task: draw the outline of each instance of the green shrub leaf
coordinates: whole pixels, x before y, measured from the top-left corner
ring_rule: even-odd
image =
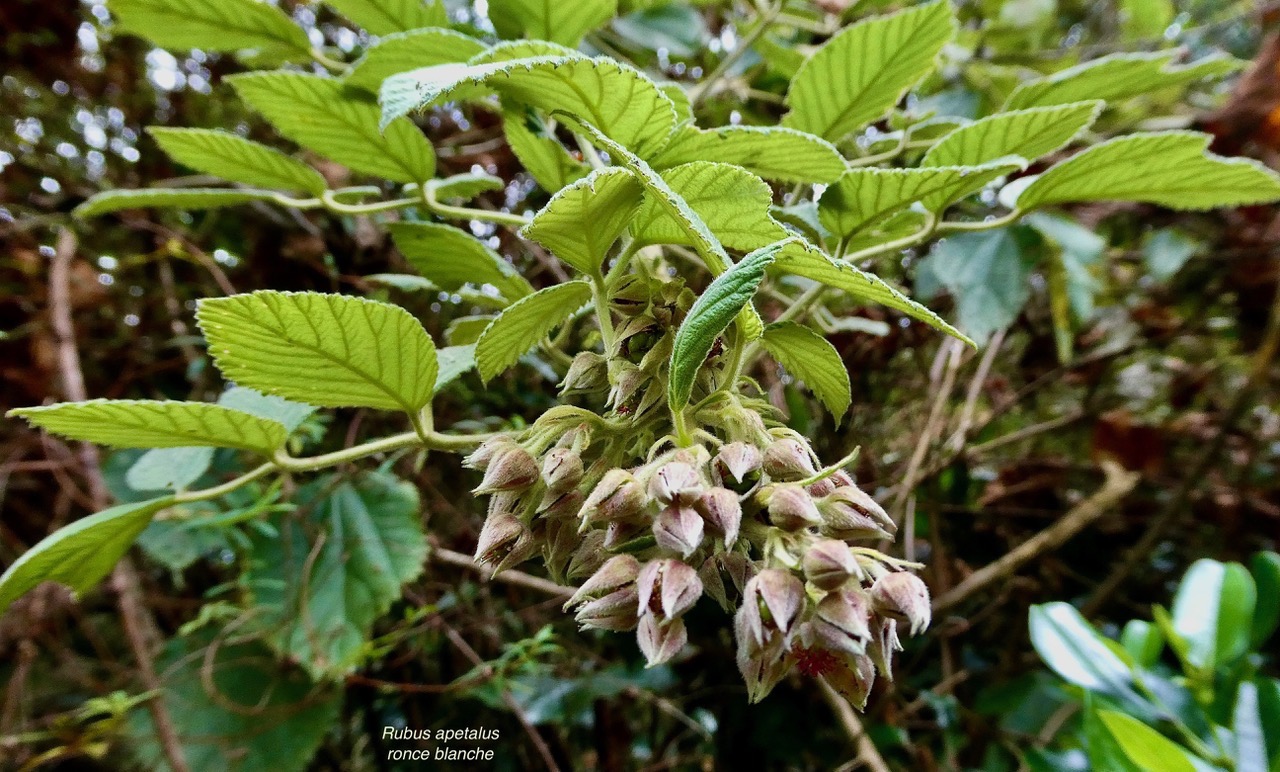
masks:
[[[225,131],[182,128],[148,127],[148,131],[168,156],[183,165],[200,172],[217,176],[230,181],[259,187],[293,191],[300,190],[317,196],[327,188],[326,180],[318,171],[303,163],[274,149]]]
[[[1097,99],[1058,106],[1025,109],[991,115],[951,131],[929,149],[921,161],[922,167],[973,166],[988,163],[1009,156],[1020,157],[1029,163],[1062,148],[1090,127],[1105,105]]]
[[[270,455],[284,444],[288,433],[281,423],[215,404],[195,402],[139,400],[93,400],[11,410],[8,415],[26,418],[32,424],[64,437],[104,445],[131,448],[163,448],[193,446],[229,447]]]
[[[513,107],[505,110],[503,114],[504,133],[511,149],[525,169],[544,190],[553,194],[571,183],[583,177],[591,171],[590,165],[571,156],[567,149],[555,138],[538,113],[528,108]]]
[[[159,510],[173,502],[171,496],[137,503],[122,504],[76,521],[52,533],[19,557],[0,577],[0,614],[15,600],[44,581],[53,581],[65,585],[77,594],[88,590],[105,577],[148,525]]]
[[[383,36],[428,27],[443,27],[449,23],[448,12],[442,0],[358,0],[324,0],[327,4],[372,35]]]
[[[469,234],[452,226],[434,223],[402,223],[389,224],[389,229],[396,246],[415,269],[440,288],[452,292],[469,283],[478,286],[486,284],[492,285],[508,303],[530,294],[533,288],[502,256]]]
[[[1022,243],[1023,230],[1007,228],[994,231],[956,234],[936,243],[931,253],[918,267],[917,288],[921,289],[927,276],[955,297],[959,327],[976,341],[984,344],[993,333],[1011,325],[1021,312],[1029,297],[1029,278],[1033,264]],[[922,297],[929,297],[932,293],[922,292]]]
[[[475,350],[475,344],[449,346],[438,350],[439,370],[435,386],[436,393],[465,373],[476,367]]]
[[[715,341],[750,302],[764,276],[766,268],[773,262],[783,245],[779,243],[766,246],[747,255],[740,261],[715,278],[695,302],[676,333],[670,362],[668,388],[668,402],[672,411],[681,411],[688,403],[698,371],[706,359]]]
[[[475,357],[481,379],[486,382],[516,363],[519,358],[535,346],[553,329],[566,320],[591,299],[591,287],[586,281],[572,281],[542,289],[514,303],[488,324],[476,343]]]
[[[663,169],[697,161],[710,161],[735,164],[767,180],[792,183],[832,183],[846,170],[846,162],[835,147],[825,140],[798,130],[781,127],[729,126],[705,131],[691,125],[684,125],[678,129],[664,149],[653,161],[655,168]]]
[[[489,17],[499,35],[505,38],[526,37],[539,40],[546,40],[569,46],[577,46],[585,33],[597,28],[617,14],[617,0],[577,0],[573,2],[549,2],[545,0],[489,0]]]
[[[1269,639],[1280,623],[1280,555],[1272,551],[1258,553],[1250,559],[1250,571],[1256,587],[1257,602],[1254,615],[1251,634],[1251,643],[1254,648],[1258,648]]]
[[[432,179],[427,182],[427,188],[432,191],[438,200],[451,200],[468,201],[484,193],[503,190],[506,184],[502,179],[491,175],[480,173],[464,173],[441,179]]]
[[[452,30],[441,28],[429,28],[388,34],[367,49],[344,79],[344,83],[376,94],[384,80],[392,75],[441,64],[465,62],[485,50],[485,45],[476,39]]]
[[[543,245],[557,257],[583,274],[593,275],[598,272],[610,248],[632,221],[641,202],[643,189],[633,172],[621,167],[608,167],[599,170],[559,191],[522,231],[522,235]]]
[[[1207,78],[1224,76],[1238,70],[1241,63],[1229,57],[1209,57],[1182,67],[1172,63],[1177,51],[1118,53],[1099,58],[1020,85],[1011,93],[1003,109],[1012,110],[1065,104],[1096,99],[1112,102]]]
[[[849,375],[842,359],[833,345],[809,327],[792,322],[770,324],[765,329],[761,342],[765,349],[794,376],[804,381],[835,418],[838,424],[850,406],[852,399]]]
[[[705,161],[696,161],[660,172],[662,180],[702,220],[718,242],[729,248],[748,251],[785,238],[788,232],[771,217],[772,191],[765,182],[741,167]],[[689,223],[672,216],[661,197],[652,195],[645,200],[632,224],[632,233],[639,244],[676,244],[696,246],[701,237],[690,232]]]
[[[271,394],[322,407],[364,407],[405,411],[413,416],[430,402],[438,370],[434,343],[418,321],[398,306],[341,295],[261,291],[201,301],[196,315],[217,366],[229,380]]]
[[[936,0],[886,16],[876,17],[851,25],[835,35],[803,64],[791,82],[786,101],[791,109],[783,118],[783,124],[835,142],[881,117],[902,98],[906,91],[932,69],[935,57],[952,37],[955,24],[950,5],[946,0]]]
[[[1171,610],[1173,628],[1189,644],[1185,656],[1192,665],[1211,671],[1217,667],[1229,664],[1249,650],[1253,617],[1257,594],[1253,579],[1241,564],[1200,559],[1190,567],[1179,586]]]
[[[1101,720],[1129,759],[1141,769],[1165,772],[1196,772],[1197,768],[1188,751],[1137,719],[1117,711],[1103,709],[1097,711]]]
[[[979,190],[992,181],[1020,167],[1016,163],[907,169],[858,168],[845,172],[838,181],[823,192],[818,202],[821,223],[834,237],[845,238],[921,200],[930,211],[935,212]]]
[[[442,64],[392,76],[383,83],[381,94],[384,125],[410,111],[447,101],[478,86],[490,87],[505,99],[550,112],[560,111],[588,123],[642,157],[656,153],[667,141],[676,120],[675,106],[653,81],[638,70],[606,58],[590,58],[583,56],[543,56],[466,66]]]
[[[144,37],[161,47],[176,49],[200,49],[208,51],[233,51],[247,49],[286,52],[308,58],[311,46],[306,34],[277,6],[257,0],[223,0],[194,3],[183,0],[110,0],[107,7],[116,18],[117,31]]]
[[[129,190],[109,190],[94,195],[73,210],[74,217],[86,219],[117,211],[141,208],[172,208],[193,210],[210,209],[241,204],[257,200],[273,200],[276,195],[273,191],[262,190],[189,188],[152,188]]]
[[[1176,131],[1155,133],[1137,133],[1116,138],[1091,147],[1054,166],[1030,183],[1019,195],[1017,205],[1022,210],[1068,202],[1116,200],[1153,203],[1177,210],[1196,210],[1264,203],[1280,200],[1280,176],[1256,161],[1238,158],[1228,159],[1206,152],[1211,136],[1194,132]]]
[[[1132,677],[1128,665],[1108,647],[1102,638],[1074,607],[1061,601],[1030,607],[1030,632],[1032,644],[1045,664],[1065,680],[1080,687],[1118,699],[1141,702],[1132,685]]]
[[[279,71],[239,74],[228,78],[241,98],[264,117],[285,137],[353,170],[403,183],[424,182],[435,174],[435,157],[431,144],[409,120],[393,122],[380,129],[378,107],[361,93],[344,87],[340,80],[313,75]]]

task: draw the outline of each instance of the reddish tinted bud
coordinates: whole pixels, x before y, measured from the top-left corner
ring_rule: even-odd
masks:
[[[651,614],[645,614],[640,618],[637,633],[639,647],[646,658],[648,668],[670,661],[687,644],[687,632],[683,620],[673,619],[664,621]]]
[[[712,488],[702,494],[696,506],[698,511],[715,532],[721,533],[726,548],[731,547],[737,541],[742,519],[742,506],[737,494],[724,488]]]
[[[931,621],[931,603],[928,589],[924,582],[912,573],[902,571],[887,574],[878,579],[871,588],[870,595],[876,611],[884,616],[906,623],[912,636],[926,630]]]
[[[797,439],[785,438],[776,440],[767,447],[763,455],[763,470],[773,481],[796,481],[817,474],[808,448]]]
[[[806,579],[824,591],[832,591],[841,587],[851,578],[860,578],[863,574],[851,550],[844,542],[833,539],[825,539],[812,544],[804,554],[802,564]]]
[[[652,528],[656,541],[660,547],[679,553],[683,557],[687,557],[693,553],[701,543],[704,531],[704,520],[690,507],[672,505],[664,508],[655,520]]]
[[[822,520],[816,505],[804,488],[795,484],[783,483],[768,486],[759,494],[762,501],[767,505],[769,520],[773,525],[788,531],[794,531],[821,524]]]

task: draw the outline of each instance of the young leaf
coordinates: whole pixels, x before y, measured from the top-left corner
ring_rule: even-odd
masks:
[[[577,46],[586,32],[596,29],[617,14],[617,0],[579,0],[571,3],[542,0],[489,0],[489,18],[498,34],[505,38],[526,37],[541,40],[546,40],[570,46]]]
[[[798,130],[781,127],[729,126],[704,131],[692,125],[683,125],[677,129],[670,141],[653,161],[654,168],[663,169],[697,161],[712,161],[737,165],[765,179],[790,183],[832,183],[846,170],[846,162],[835,147],[825,140]]]
[[[447,9],[441,0],[347,0],[325,0],[327,4],[372,35],[383,36],[428,27],[444,27],[449,21]]]
[[[161,47],[176,49],[200,49],[208,51],[233,51],[245,49],[262,49],[288,52],[305,58],[309,57],[311,46],[306,33],[275,5],[257,0],[222,0],[194,3],[187,0],[110,0],[107,7],[116,18],[117,31],[144,37]]]
[[[228,78],[241,98],[264,117],[285,137],[353,170],[403,183],[424,182],[435,174],[435,157],[431,145],[418,129],[408,121],[393,122],[380,129],[378,107],[360,93],[344,88],[341,81],[315,75],[278,71],[235,75]]]
[[[835,418],[838,425],[850,406],[852,398],[850,380],[842,358],[832,344],[809,327],[792,322],[782,322],[766,326],[761,342],[765,349],[794,376],[804,381]]]
[[[365,407],[402,411],[414,415],[430,402],[438,369],[434,343],[418,321],[398,306],[341,295],[263,291],[200,301],[196,316],[217,366],[228,379],[270,394],[322,407]]]
[[[719,242],[729,248],[748,251],[785,238],[788,232],[771,217],[772,191],[764,181],[742,168],[722,163],[696,161],[660,172],[662,179],[700,218]],[[645,244],[677,244],[697,246],[686,224],[670,215],[662,200],[655,196],[649,196],[632,221],[632,232],[638,243]]]
[[[591,299],[591,286],[585,281],[573,281],[542,289],[518,301],[506,309],[487,326],[476,343],[475,357],[481,379],[486,382],[516,363],[522,355],[538,344],[550,331],[566,320]]]
[[[1157,662],[1164,648],[1164,641],[1163,636],[1158,626],[1143,620],[1133,619],[1126,623],[1122,631],[1120,640],[1122,645],[1139,665],[1149,668]]]
[[[583,274],[593,275],[600,271],[602,263],[613,244],[632,221],[641,202],[642,186],[631,171],[620,167],[605,167],[560,190],[521,232],[523,236],[542,244],[557,257]]]
[[[930,211],[936,211],[979,190],[992,181],[1017,169],[1019,164],[1006,163],[973,167],[964,166],[906,169],[855,168],[845,172],[838,181],[823,192],[818,202],[821,223],[836,238],[845,238],[921,200]]]
[[[1171,610],[1174,629],[1189,643],[1186,658],[1192,665],[1209,670],[1229,664],[1249,650],[1252,621],[1257,595],[1253,579],[1241,564],[1200,559],[1190,567],[1180,584]]]
[[[1070,683],[1117,699],[1142,702],[1132,685],[1132,676],[1129,668],[1104,642],[1102,638],[1074,607],[1062,602],[1031,606],[1029,623],[1032,644],[1047,666]]]
[[[1052,167],[1023,189],[1017,200],[1018,208],[1024,210],[1068,202],[1117,200],[1154,203],[1176,210],[1200,210],[1280,201],[1280,176],[1255,160],[1239,158],[1228,159],[1207,152],[1211,136],[1193,132],[1175,131],[1155,133],[1136,133],[1116,138],[1091,147]]]
[[[1093,770],[1107,770],[1107,772],[1147,772],[1130,760],[1113,735],[1100,718],[1097,707],[1100,698],[1085,690],[1082,721],[1082,726],[1088,760]]]
[[[1196,772],[1197,768],[1191,758],[1191,754],[1183,748],[1140,721],[1121,712],[1110,710],[1098,710],[1099,717],[1129,759],[1142,769],[1164,772]]]
[[[438,350],[439,370],[435,386],[435,390],[438,394],[443,388],[466,372],[476,367],[475,352],[476,344],[449,346]]]
[[[488,174],[464,173],[441,179],[437,178],[427,181],[427,187],[435,196],[439,200],[446,201],[450,200],[469,201],[484,193],[504,190],[505,182],[500,178]]]
[[[509,303],[532,293],[532,287],[502,256],[469,234],[452,226],[434,223],[391,223],[389,229],[396,246],[417,271],[442,289],[452,292],[469,283],[479,286],[486,284],[492,285]]]
[[[1255,648],[1261,647],[1275,631],[1280,620],[1280,554],[1271,551],[1257,553],[1251,558],[1249,566],[1257,591],[1257,602],[1253,619],[1251,635],[1251,645]],[[1280,735],[1276,741],[1280,744]]]
[[[510,148],[525,169],[544,190],[553,194],[571,183],[583,177],[591,171],[590,165],[571,156],[567,149],[552,135],[539,115],[531,109],[514,107],[504,110],[503,116],[504,133]]]
[[[792,80],[786,99],[791,110],[783,117],[783,124],[835,142],[881,117],[901,99],[905,92],[931,70],[936,56],[953,35],[955,24],[948,0],[935,0],[886,16],[876,17],[851,25],[835,35],[805,62]]]
[[[344,79],[344,83],[376,94],[384,80],[392,75],[435,65],[464,62],[486,50],[483,43],[464,34],[443,28],[427,28],[386,35],[367,49]]]
[[[1029,296],[1029,280],[1032,264],[1022,242],[1023,231],[1007,228],[994,231],[956,234],[936,243],[930,255],[920,264],[917,277],[917,288],[924,284],[925,276],[932,277],[955,297],[959,327],[975,340],[984,343],[995,331],[1007,328],[1021,312]],[[933,293],[920,292],[926,298]]]
[[[764,276],[766,268],[772,263],[784,244],[776,243],[756,250],[715,278],[693,305],[676,333],[670,362],[668,388],[668,403],[673,411],[681,411],[688,403],[698,371],[706,359],[715,341],[749,303]]]
[[[44,581],[54,581],[69,587],[74,593],[82,593],[98,583],[118,562],[159,510],[173,502],[171,496],[137,503],[122,504],[76,521],[53,532],[19,557],[0,577],[0,613],[4,612],[12,602]]]
[[[1105,104],[1100,100],[1092,100],[1059,106],[1034,108],[994,114],[955,129],[948,133],[928,150],[920,163],[921,167],[972,166],[988,163],[1009,156],[1019,157],[1030,162],[1062,148],[1093,124]]]
[[[165,153],[178,162],[197,171],[217,176],[230,181],[259,187],[293,191],[300,190],[315,195],[322,193],[327,187],[325,179],[319,172],[303,163],[274,149],[225,131],[183,128],[148,127],[148,131]]]
[[[286,427],[277,422],[219,405],[197,402],[136,400],[93,400],[11,410],[7,415],[26,418],[31,424],[67,438],[118,447],[135,448],[156,448],[202,446],[238,448],[269,456],[283,445],[287,437]]]
[[[638,70],[606,58],[578,56],[546,56],[473,65],[438,65],[392,76],[382,83],[381,94],[384,125],[410,111],[453,99],[457,93],[485,85],[507,100],[550,112],[559,111],[591,124],[608,136],[642,156],[654,155],[666,142],[676,121],[675,106],[653,81]]]
[[[317,679],[349,673],[358,663],[374,623],[401,595],[401,586],[422,572],[427,548],[416,487],[385,473],[370,473],[336,485],[333,479],[319,479],[298,492],[296,498],[305,517],[285,517],[275,521],[280,535],[255,537],[245,584],[255,605],[251,623],[267,634],[266,641],[276,651],[294,658]]]
[[[847,263],[835,261],[815,247],[805,242],[794,241],[786,244],[777,256],[774,266],[776,270],[801,276],[840,290],[858,299],[874,302],[899,311],[972,345],[972,341],[923,305],[912,300],[880,278],[859,269]]]
[[[73,215],[78,218],[85,219],[116,211],[152,207],[196,210],[217,208],[245,203],[256,200],[272,200],[276,195],[273,191],[235,189],[174,188],[153,188],[149,189],[103,191],[91,197],[73,210]]]
[[[1112,102],[1206,78],[1224,76],[1240,68],[1240,62],[1229,57],[1208,57],[1184,66],[1173,65],[1176,51],[1111,54],[1019,85],[1010,95],[1002,110],[1020,110],[1025,108],[1058,105],[1096,99]]]

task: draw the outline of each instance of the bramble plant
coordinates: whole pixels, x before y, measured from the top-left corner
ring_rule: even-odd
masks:
[[[845,470],[854,457],[820,460],[805,437],[783,426],[751,375],[770,356],[841,421],[854,398],[838,351],[823,337],[859,304],[878,304],[970,343],[991,330],[960,318],[963,332],[864,267],[869,260],[946,238],[929,258],[929,275],[954,292],[973,282],[974,257],[1034,226],[1052,241],[1073,224],[1048,212],[1076,202],[1131,200],[1189,211],[1280,200],[1280,177],[1255,162],[1210,155],[1207,135],[1186,131],[1134,131],[1128,103],[1235,71],[1228,57],[1178,64],[1172,51],[1113,55],[1007,86],[1003,103],[975,120],[952,117],[927,99],[961,54],[953,8],[936,0],[835,28],[810,51],[773,47],[769,66],[791,78],[777,125],[697,126],[698,107],[727,87],[739,53],[693,84],[665,83],[614,57],[585,55],[573,47],[619,11],[615,0],[549,3],[490,0],[490,20],[502,42],[454,31],[441,5],[335,0],[328,4],[378,38],[349,64],[318,48],[281,10],[255,0],[111,0],[117,27],[168,48],[239,52],[247,63],[283,67],[228,77],[238,97],[310,157],[335,161],[373,184],[333,188],[311,164],[220,129],[154,127],[152,137],[179,164],[233,183],[219,188],[160,187],[101,192],[76,210],[84,218],[140,207],[213,208],[254,202],[379,219],[420,276],[388,275],[381,282],[436,291],[484,312],[451,324],[442,348],[407,310],[385,302],[334,294],[261,291],[204,300],[195,313],[213,362],[233,387],[216,403],[98,399],[9,411],[54,434],[120,448],[149,448],[128,473],[130,487],[156,496],[121,504],[60,529],[26,553],[0,577],[0,610],[43,580],[85,591],[97,583],[154,521],[215,529],[259,523],[238,547],[247,558],[241,599],[270,646],[297,659],[315,679],[338,678],[361,665],[373,626],[429,558],[416,492],[386,465],[353,481],[322,475],[297,490],[282,481],[376,456],[437,452],[466,453],[489,507],[474,558],[500,571],[537,557],[559,583],[580,585],[568,604],[582,627],[634,631],[650,665],[670,661],[688,642],[683,616],[704,594],[733,614],[739,666],[751,700],[761,700],[792,669],[824,679],[861,708],[876,677],[889,678],[901,634],[918,634],[930,624],[930,595],[911,564],[881,552],[899,525]],[[432,398],[462,377],[488,383],[524,361],[555,369],[564,401],[530,423],[479,434],[434,425]],[[529,177],[514,182],[477,171],[438,179],[434,149],[415,120],[448,107],[501,114],[505,137]],[[401,413],[408,431],[318,455],[300,455],[318,409],[352,407]],[[538,288],[481,237],[507,227],[563,263],[568,279]],[[779,2],[754,7],[738,53],[778,29],[813,38]],[[514,183],[539,186],[550,198],[534,213],[495,207],[485,197]],[[204,488],[215,448],[226,448],[261,462]],[[267,517],[298,504],[312,530],[268,526]],[[765,320],[752,301],[763,292],[782,310]],[[304,614],[317,635],[285,623]]]

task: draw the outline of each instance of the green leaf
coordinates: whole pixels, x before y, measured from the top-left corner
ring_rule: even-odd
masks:
[[[260,49],[289,52],[309,58],[311,46],[306,34],[279,7],[256,0],[223,0],[194,3],[183,0],[110,0],[107,7],[116,18],[116,31],[141,36],[164,48],[216,51],[233,51],[245,49]]]
[[[260,643],[218,639],[211,629],[169,641],[156,665],[165,686],[155,697],[163,702],[186,761],[192,770],[215,770],[304,772],[327,735],[341,720],[342,691],[330,688],[320,689],[299,669],[286,663]],[[128,731],[139,765],[148,770],[170,769],[149,709],[135,709],[129,713]]]
[[[1193,665],[1210,671],[1232,662],[1249,651],[1252,620],[1257,595],[1253,579],[1241,564],[1202,559],[1192,564],[1180,584],[1171,609],[1173,627],[1188,643],[1187,660]]]
[[[131,465],[126,473],[125,480],[130,489],[142,492],[186,489],[207,472],[213,460],[215,448],[208,446],[175,447],[153,448],[144,453]]]
[[[1083,724],[1085,747],[1092,770],[1111,772],[1145,772],[1130,760],[1100,717],[1096,706],[1099,700],[1093,693],[1086,691],[1084,695]]]
[[[544,190],[554,193],[589,173],[591,168],[588,164],[573,157],[565,147],[558,141],[539,115],[534,110],[511,108],[504,110],[503,117],[504,132],[509,146],[524,168]]]
[[[1176,13],[1172,0],[1120,0],[1119,5],[1121,29],[1126,41],[1158,40],[1173,22]]]
[[[431,0],[425,3],[421,0],[324,0],[327,4],[372,35],[381,36],[429,27],[444,27],[449,21],[447,9],[440,0]]]
[[[452,292],[469,283],[479,286],[486,284],[492,285],[509,303],[531,294],[532,288],[502,256],[469,234],[452,226],[434,223],[418,223],[399,222],[388,226],[396,246],[417,271],[444,290]]]
[[[489,0],[489,18],[498,34],[505,38],[525,37],[550,41],[569,46],[578,46],[584,34],[599,27],[617,14],[617,0],[577,0],[573,2],[553,2],[549,0]]]
[[[1029,296],[1030,258],[1025,254],[1018,230],[1006,228],[994,231],[956,234],[937,242],[928,258],[922,262],[919,271],[933,277],[955,297],[959,327],[975,340],[983,343],[995,332],[1012,324],[1025,305]]]
[[[1101,637],[1076,609],[1066,603],[1055,602],[1031,607],[1029,621],[1031,641],[1036,651],[1047,666],[1067,681],[1083,688],[1117,699],[1141,702],[1134,689],[1129,667],[1106,645]]]
[[[244,585],[254,608],[251,625],[266,633],[268,643],[279,653],[295,658],[315,678],[339,677],[358,666],[374,622],[388,611],[401,594],[401,587],[422,572],[427,547],[416,487],[385,473],[368,473],[349,483],[321,478],[297,493],[302,518],[286,515],[277,520],[278,536],[257,535]]]
[[[795,241],[787,244],[777,256],[775,263],[776,270],[801,276],[840,290],[857,299],[873,302],[901,312],[972,345],[972,341],[923,305],[912,300],[877,276],[863,271],[850,264],[835,261],[815,247],[806,243]]]
[[[430,144],[417,127],[407,120],[391,122],[380,129],[378,107],[360,92],[344,88],[342,82],[331,78],[292,72],[275,71],[241,74],[228,77],[238,94],[248,105],[261,114],[285,137],[353,170],[402,183],[423,182],[434,176],[435,156]]]
[[[1177,131],[1154,133],[1136,133],[1116,138],[1091,147],[1049,169],[1021,191],[1016,205],[1023,210],[1069,202],[1100,201],[1129,201],[1155,203],[1176,210],[1196,210],[1264,203],[1280,200],[1280,176],[1253,159],[1225,158],[1206,152],[1211,136],[1201,133]]]
[[[383,81],[392,75],[441,64],[465,62],[485,50],[484,43],[466,35],[444,28],[429,28],[389,34],[368,48],[344,78],[346,84],[377,93]]]
[[[468,344],[444,347],[438,351],[439,371],[435,386],[436,393],[468,371],[476,367],[475,350],[475,344]]]
[[[365,407],[404,411],[414,416],[430,402],[438,370],[434,342],[414,317],[398,306],[341,295],[263,291],[200,301],[196,316],[215,362],[226,378],[263,392],[322,407]]]
[[[783,117],[783,125],[836,141],[880,118],[901,99],[905,92],[931,70],[936,56],[953,35],[955,24],[950,5],[946,0],[936,0],[886,16],[876,17],[853,24],[831,38],[801,66],[792,81],[786,99],[791,111]]]
[[[487,326],[476,343],[475,357],[481,379],[486,382],[516,363],[520,357],[534,347],[553,329],[566,320],[592,298],[591,286],[585,281],[572,281],[542,289],[518,301],[507,308]]]
[[[1250,681],[1242,681],[1239,686],[1233,711],[1231,727],[1235,742],[1234,769],[1240,772],[1265,772],[1269,769],[1267,744],[1261,712],[1259,689],[1255,683]]]
[[[274,395],[264,394],[253,389],[242,386],[232,386],[223,393],[216,402],[220,405],[281,424],[285,427],[287,433],[291,434],[301,426],[316,410],[314,406],[291,401]]]
[[[117,447],[143,448],[197,446],[229,447],[270,455],[284,444],[287,434],[282,424],[218,405],[195,402],[137,400],[93,400],[11,410],[7,415],[26,418],[31,424],[67,438]]]
[[[928,150],[919,164],[923,167],[956,166],[974,166],[1013,156],[1031,162],[1065,147],[1093,124],[1105,105],[1099,99],[1057,106],[1034,108],[994,114],[960,127],[948,133]]]
[[[638,70],[607,58],[590,58],[583,56],[545,56],[472,65],[438,65],[392,76],[381,87],[384,125],[411,111],[456,98],[454,93],[485,85],[507,100],[550,112],[562,112],[594,126],[609,137],[643,157],[656,153],[667,141],[676,120],[675,106],[653,81]]]
[[[1151,276],[1159,281],[1166,281],[1179,271],[1189,259],[1202,249],[1202,245],[1179,230],[1172,228],[1161,228],[1149,234],[1142,247],[1143,262]]]
[[[766,268],[773,262],[784,244],[776,243],[756,250],[715,278],[694,303],[676,333],[671,356],[668,386],[668,403],[673,412],[683,411],[689,400],[698,371],[706,359],[715,341],[750,302],[764,276]]]
[[[1280,679],[1258,677],[1254,682],[1257,692],[1260,718],[1263,728],[1271,772],[1280,769]]]
[[[852,398],[849,375],[842,359],[833,345],[809,327],[792,322],[782,322],[766,326],[761,342],[764,348],[792,375],[804,381],[835,418],[838,425],[851,404]]]
[[[73,215],[78,218],[85,219],[116,211],[150,207],[188,209],[195,210],[216,208],[240,204],[257,200],[273,200],[276,195],[273,191],[234,189],[177,188],[152,188],[132,190],[109,190],[94,195],[73,210]]]
[[[178,162],[196,171],[217,176],[229,181],[260,187],[292,191],[300,190],[319,196],[327,187],[324,177],[314,169],[295,159],[271,148],[225,131],[183,128],[153,127],[147,129],[165,153]]]
[[[171,496],[135,503],[122,504],[76,521],[53,532],[19,557],[0,577],[0,613],[7,609],[12,602],[44,581],[54,581],[66,586],[78,594],[90,589],[106,576],[147,526],[158,511],[173,502]]]
[[[452,346],[468,345],[477,342],[480,336],[495,317],[492,315],[461,316],[451,321],[446,329],[445,334],[446,341]]]
[[[1065,104],[1096,99],[1112,102],[1175,86],[1182,85],[1206,78],[1224,76],[1240,68],[1240,62],[1229,57],[1208,57],[1184,66],[1173,65],[1177,50],[1145,53],[1119,53],[1106,56],[1019,85],[1010,95],[1003,109],[1010,110]]]
[[[979,190],[992,181],[1018,168],[1020,164],[991,164],[977,167],[961,166],[909,169],[858,168],[849,170],[823,192],[818,202],[821,223],[836,238],[844,238],[918,202],[924,202],[927,209],[934,212]]]
[[[1097,710],[1099,718],[1113,736],[1127,757],[1139,767],[1152,772],[1197,772],[1188,751],[1140,721],[1125,714],[1111,710]]]
[[[427,182],[427,187],[435,196],[439,200],[452,200],[469,201],[484,193],[503,190],[506,184],[502,179],[488,174],[480,173],[464,173],[441,179],[432,179]]]
[[[1257,602],[1253,620],[1251,635],[1251,643],[1254,648],[1260,647],[1271,637],[1280,622],[1280,555],[1272,551],[1256,553],[1250,560],[1250,571],[1256,587]]]
[[[1133,619],[1127,622],[1122,631],[1120,640],[1123,646],[1138,664],[1146,668],[1152,667],[1158,660],[1164,648],[1164,639],[1158,626],[1152,624],[1142,620]]]
[[[605,167],[560,190],[521,232],[522,236],[540,243],[560,259],[581,273],[589,275],[597,274],[612,245],[632,221],[641,202],[643,188],[633,172],[621,167]]]
[[[788,231],[771,217],[772,191],[764,181],[742,168],[722,163],[697,161],[662,171],[661,177],[669,187],[704,223],[717,240],[727,248],[748,251],[785,238]],[[688,223],[671,216],[661,197],[649,195],[632,222],[632,233],[639,245],[678,244],[695,246],[702,236],[690,233]]]
[[[797,130],[782,127],[728,126],[705,131],[690,124],[678,128],[668,144],[653,161],[654,168],[663,169],[697,161],[710,161],[735,164],[767,180],[791,183],[832,183],[847,169],[845,161],[836,148],[824,139]]]

